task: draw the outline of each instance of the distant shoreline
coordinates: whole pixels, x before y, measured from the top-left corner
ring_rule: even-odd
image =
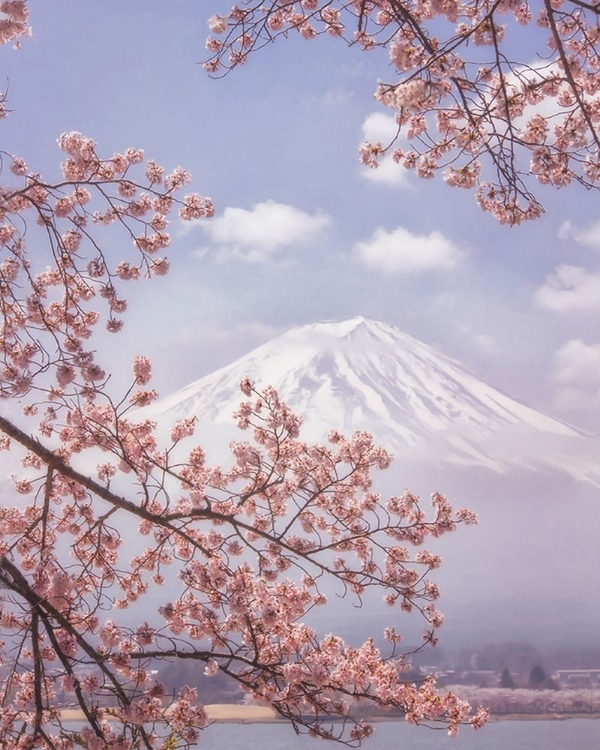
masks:
[[[489,722],[494,722],[507,720],[518,721],[540,720],[557,721],[576,719],[600,719],[600,713],[572,713],[556,714],[546,713],[538,714],[512,713],[510,714],[490,714]]]
[[[204,708],[210,720],[225,723],[275,723],[281,721],[273,710],[266,706],[260,706],[237,704],[206,704]],[[85,721],[85,714],[79,709],[72,709],[68,708],[61,711],[61,717],[64,722],[81,722]]]
[[[242,723],[246,724],[263,723],[285,723],[270,707],[260,706],[237,704],[209,704],[204,707],[211,721],[222,723]],[[513,713],[509,714],[491,714],[489,722],[508,721],[559,721],[575,719],[600,719],[600,713],[529,714],[521,713]],[[64,722],[81,722],[86,720],[82,711],[78,709],[65,709],[60,713]],[[364,716],[364,720],[372,723],[391,722],[403,722],[403,718],[399,716],[375,716],[370,718]]]

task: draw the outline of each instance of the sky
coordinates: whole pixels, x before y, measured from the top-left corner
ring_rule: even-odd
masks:
[[[332,39],[291,40],[264,48],[240,69],[217,81],[202,71],[208,17],[229,7],[220,0],[158,2],[149,0],[88,2],[31,0],[32,37],[19,51],[0,49],[12,113],[3,123],[4,150],[21,156],[48,179],[56,177],[61,156],[55,141],[62,131],[77,130],[93,138],[105,155],[134,145],[169,169],[180,164],[193,173],[192,189],[215,200],[216,218],[190,226],[172,222],[171,274],[132,288],[125,329],[118,337],[100,337],[96,345],[110,355],[118,383],[135,353],[153,357],[156,388],[164,395],[228,363],[292,326],[361,315],[390,323],[465,363],[491,384],[517,398],[585,429],[598,431],[600,412],[600,220],[598,196],[579,187],[538,190],[547,211],[542,219],[517,227],[502,226],[478,208],[471,192],[448,188],[441,180],[421,181],[390,162],[375,171],[359,165],[357,148],[365,138],[385,138],[391,129],[391,113],[372,99],[377,80],[393,75],[385,54],[366,54]],[[525,61],[535,58],[537,38],[522,31],[515,41]],[[126,243],[113,249],[117,258],[131,250]]]

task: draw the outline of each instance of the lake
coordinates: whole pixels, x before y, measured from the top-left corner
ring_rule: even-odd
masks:
[[[410,726],[401,722],[384,722],[375,724],[376,734],[362,744],[365,750],[453,750],[600,750],[600,719],[569,719],[564,721],[549,720],[515,721],[502,721],[490,723],[481,730],[476,731],[466,727],[460,731],[458,737],[450,738],[442,731]],[[199,746],[205,750],[303,750],[323,748],[323,741],[296,735],[290,725],[270,724],[223,724],[212,725],[202,735]],[[328,742],[327,748],[343,747]]]

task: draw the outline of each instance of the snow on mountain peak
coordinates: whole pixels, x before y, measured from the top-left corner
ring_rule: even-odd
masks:
[[[460,363],[390,325],[359,316],[345,321],[316,323],[297,327],[257,348],[231,364],[187,386],[143,411],[160,423],[169,424],[185,416],[198,415],[205,440],[214,440],[216,435],[235,437],[233,413],[241,400],[239,382],[247,375],[261,387],[272,385],[303,421],[302,438],[321,442],[332,428],[347,433],[363,429],[373,434],[378,443],[404,458],[457,465],[482,465],[501,473],[515,466],[561,468],[577,478],[600,483],[600,473],[593,458],[598,444],[580,431],[516,401],[485,383]]]

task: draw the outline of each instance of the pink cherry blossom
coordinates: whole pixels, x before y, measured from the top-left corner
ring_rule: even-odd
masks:
[[[192,659],[209,676],[225,674],[256,700],[272,706],[284,718],[315,735],[356,745],[374,731],[357,713],[357,702],[402,711],[410,722],[437,721],[454,734],[460,724],[482,725],[487,718],[451,693],[438,694],[431,678],[419,685],[403,681],[408,668],[395,627],[382,624],[385,647],[377,648],[374,637],[358,644],[318,632],[305,623],[311,611],[345,595],[358,605],[370,590],[386,600],[392,618],[407,610],[424,619],[423,649],[432,645],[444,618],[435,605],[441,593],[430,575],[442,561],[423,544],[477,519],[467,510],[455,511],[446,497],[434,492],[429,512],[415,494],[383,499],[373,488],[373,473],[389,468],[391,457],[364,432],[330,434],[328,445],[312,445],[302,439],[302,421],[270,386],[260,389],[247,377],[240,384],[242,401],[235,415],[243,432],[231,445],[231,461],[212,467],[194,436],[196,418],[179,420],[163,440],[140,409],[158,397],[148,386],[153,371],[148,357],[134,356],[129,386],[115,395],[111,380],[111,358],[98,355],[93,334],[100,324],[118,334],[129,306],[127,285],[166,274],[169,219],[209,220],[215,211],[211,200],[193,192],[180,197],[191,176],[180,166],[169,172],[134,147],[107,154],[89,137],[72,130],[57,139],[63,161],[49,178],[35,172],[18,156],[4,155],[11,179],[3,186],[0,234],[0,397],[13,400],[28,429],[0,413],[0,448],[13,459],[13,492],[0,506],[0,598],[11,603],[0,608],[0,746],[12,750],[40,747],[128,750],[193,746],[208,723],[201,696],[186,685],[174,696],[152,674],[153,665]],[[387,104],[403,102],[411,121],[397,120],[418,140],[428,129],[423,104],[439,106],[447,95],[448,72],[461,68],[451,55],[432,61],[428,50],[413,53],[399,36],[394,54],[400,70],[421,57],[430,63],[431,74],[381,94]],[[335,6],[321,0],[286,3],[273,0],[259,9],[266,34],[295,32],[309,39],[321,33],[341,35],[357,3]],[[215,51],[241,63],[254,47],[256,29],[251,2],[209,21],[212,34],[225,36]],[[571,180],[572,160],[560,161],[533,116],[528,125],[537,168],[550,163],[552,185]],[[27,1],[0,2],[0,43],[15,43],[28,35]],[[586,124],[572,117],[550,136],[572,150],[587,144]],[[380,44],[370,26],[391,24],[392,7],[365,14],[369,24],[355,38],[364,50]],[[428,176],[436,174],[446,151],[405,154],[404,163]],[[454,179],[478,183],[477,148],[463,164],[446,165]],[[478,199],[496,212],[515,196],[500,194],[497,186],[479,184]],[[388,145],[363,146],[363,160],[374,167]],[[430,12],[462,20],[461,5],[446,2]],[[81,728],[62,720],[66,703],[82,711]],[[519,90],[502,111],[505,118],[520,109],[525,93]],[[31,243],[28,222],[44,227],[45,242]],[[441,119],[448,139],[458,138],[451,116]],[[149,603],[159,587],[162,603],[157,614]],[[474,26],[473,35],[485,42],[490,30]],[[586,168],[591,175],[597,163],[589,153]]]
[[[398,136],[411,140],[414,154],[395,158],[424,179],[434,179],[439,173],[449,186],[474,190],[477,203],[502,223],[515,224],[539,217],[544,209],[532,191],[535,182],[561,187],[578,182],[591,189],[599,186],[597,163],[600,144],[597,113],[600,85],[597,70],[597,14],[595,6],[572,1],[549,2],[534,16],[527,2],[499,2],[491,8],[478,0],[402,3],[352,1],[333,6],[329,0],[306,0],[285,4],[278,0],[248,0],[210,21],[213,33],[229,33],[220,43],[207,45],[212,57],[203,65],[210,72],[229,70],[247,61],[249,55],[274,40],[289,38],[294,32],[309,40],[328,33],[366,51],[378,48],[386,49],[396,75],[384,67],[374,96],[382,106],[392,109],[399,127]],[[520,38],[515,27],[535,25],[546,34],[546,46],[533,47],[537,34],[531,35],[531,49],[523,49],[523,61],[514,61],[514,39]],[[393,144],[362,144],[359,153],[361,163],[374,168],[385,153],[399,151]],[[485,66],[477,49],[487,49]]]

